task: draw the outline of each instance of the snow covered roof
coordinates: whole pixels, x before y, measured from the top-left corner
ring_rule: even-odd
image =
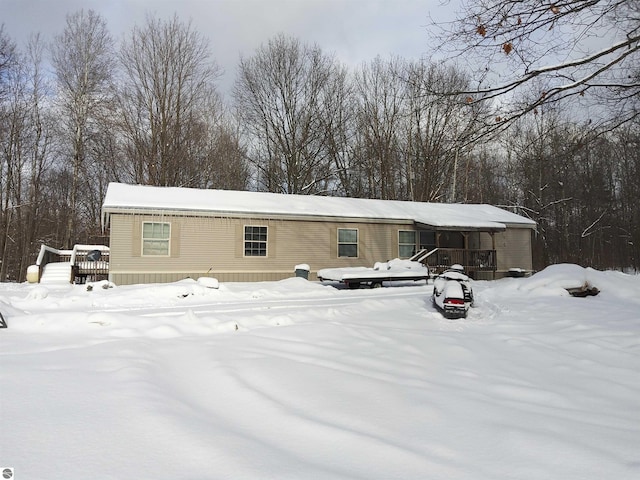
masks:
[[[132,211],[167,211],[200,212],[218,215],[251,215],[273,217],[330,217],[338,219],[362,219],[384,221],[411,221],[437,228],[462,228],[482,230],[504,230],[508,224],[534,228],[535,221],[494,206],[483,204],[450,204],[302,195],[292,195],[258,192],[147,186],[110,183],[103,204],[103,218],[107,221],[109,213]]]

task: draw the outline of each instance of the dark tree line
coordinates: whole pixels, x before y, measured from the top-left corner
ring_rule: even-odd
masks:
[[[488,136],[486,126],[496,119],[494,104],[468,97],[475,80],[473,72],[435,61],[376,58],[352,70],[321,49],[284,35],[275,36],[247,58],[241,58],[233,92],[226,100],[215,87],[220,70],[211,56],[208,40],[176,16],[167,20],[149,17],[117,45],[102,18],[92,10],[70,14],[59,35],[48,42],[36,35],[21,49],[0,29],[0,273],[2,280],[22,281],[42,242],[64,249],[76,243],[105,243],[99,210],[109,181],[159,185],[406,200],[493,203],[537,220],[534,257],[537,269],[555,262],[571,262],[603,268],[640,268],[640,124],[633,118],[608,132],[577,121],[562,102],[539,106],[496,135]],[[55,75],[44,74],[45,63],[52,65]],[[625,108],[636,102],[626,98]]]
[[[507,159],[505,165],[508,185],[507,196],[496,202],[506,206],[518,205],[539,224],[535,246],[534,258],[537,268],[553,263],[568,262],[602,268],[640,268],[640,164],[640,123],[631,123],[605,135],[599,135],[562,118],[560,114],[551,111],[517,122],[502,142]]]

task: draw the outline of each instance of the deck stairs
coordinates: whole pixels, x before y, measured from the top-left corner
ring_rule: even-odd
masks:
[[[46,264],[43,268],[40,279],[40,283],[45,284],[69,284],[72,279],[72,266],[70,262],[54,262]]]
[[[28,268],[27,278],[30,283],[38,282],[47,284],[84,283],[88,280],[96,281],[108,279],[110,248],[102,245],[89,245],[77,244],[70,250],[64,250],[53,248],[43,244],[35,264]]]

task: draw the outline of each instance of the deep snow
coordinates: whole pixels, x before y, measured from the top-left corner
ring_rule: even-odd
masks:
[[[530,277],[473,283],[476,303],[465,320],[445,320],[431,305],[432,286],[422,283],[378,289],[348,290],[297,278],[268,283],[209,283],[187,280],[173,284],[102,287],[106,284],[58,286],[0,283],[0,308],[10,327],[0,331],[0,467],[14,467],[16,479],[492,479],[640,479],[640,277],[559,264]],[[587,281],[602,291],[595,297],[573,298],[564,289]]]

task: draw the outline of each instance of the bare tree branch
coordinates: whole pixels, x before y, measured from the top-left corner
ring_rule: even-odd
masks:
[[[607,213],[605,209],[599,217],[586,228],[582,231],[581,238],[585,238],[590,235],[594,233],[595,232],[589,232],[596,224],[600,222],[600,221],[604,216]]]
[[[462,3],[463,13],[453,22],[433,25],[440,31],[437,37],[440,43],[437,53],[446,53],[448,58],[466,59],[474,63],[474,77],[478,88],[453,93],[468,95],[469,101],[483,103],[499,101],[493,123],[486,124],[483,137],[501,131],[523,115],[536,111],[543,105],[573,99],[574,103],[599,106],[601,114],[610,122],[618,122],[621,116],[631,118],[638,109],[638,98],[640,94],[640,3],[636,0],[567,0],[549,3],[532,0],[498,0],[479,2],[469,0]],[[625,100],[608,113],[604,105],[610,98]],[[526,94],[532,86],[535,91],[533,95]],[[594,51],[595,44],[601,47]]]

